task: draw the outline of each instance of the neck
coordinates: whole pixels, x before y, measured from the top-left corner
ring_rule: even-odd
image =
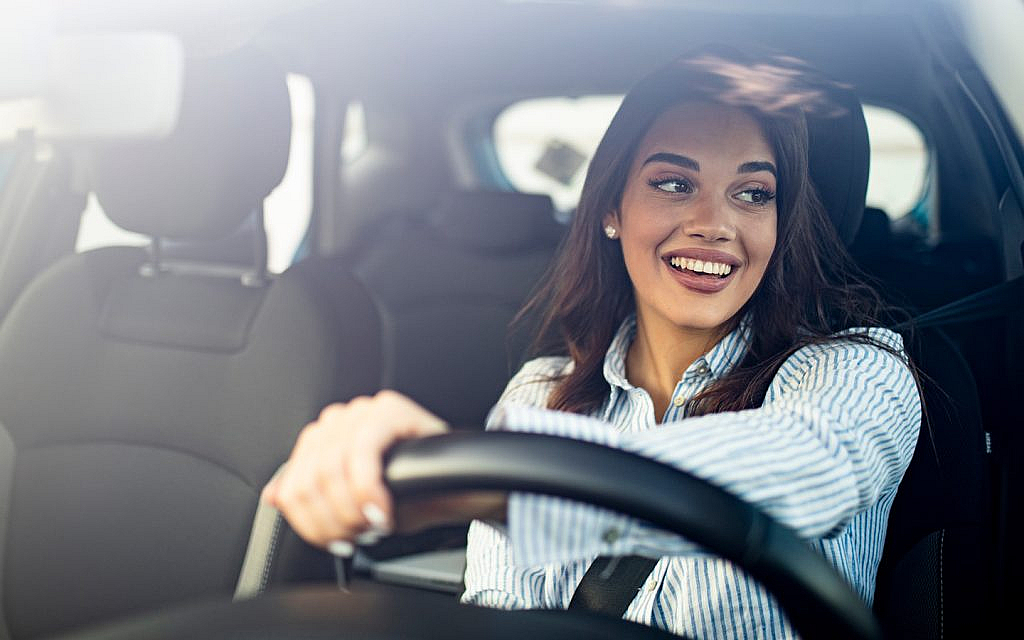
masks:
[[[680,327],[662,320],[647,317],[638,310],[637,315],[637,333],[626,357],[626,374],[630,383],[647,391],[654,403],[656,421],[660,422],[671,401],[673,392],[683,373],[692,363],[711,349],[728,332],[724,326],[706,330]]]

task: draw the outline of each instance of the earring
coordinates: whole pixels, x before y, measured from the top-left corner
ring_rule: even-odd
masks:
[[[618,233],[616,228],[611,225],[607,225],[604,229],[605,235],[610,239],[615,239]]]

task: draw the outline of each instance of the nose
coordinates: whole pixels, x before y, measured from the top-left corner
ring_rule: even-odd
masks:
[[[708,242],[723,242],[735,239],[736,232],[732,215],[727,203],[721,202],[717,198],[703,197],[692,203],[690,207],[687,207],[681,223],[682,230],[690,237],[701,239]]]

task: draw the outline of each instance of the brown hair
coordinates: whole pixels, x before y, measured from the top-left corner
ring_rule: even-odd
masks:
[[[755,61],[736,52],[716,50],[679,59],[644,78],[626,96],[599,145],[588,170],[579,206],[557,257],[539,291],[519,316],[540,313],[540,329],[535,351],[568,355],[574,364],[572,371],[560,377],[548,401],[548,408],[586,414],[600,407],[610,390],[602,372],[605,354],[620,324],[634,308],[633,291],[619,243],[606,240],[602,232],[602,217],[618,208],[637,147],[657,117],[667,109],[687,100],[711,101],[740,108],[756,119],[774,153],[778,171],[778,225],[776,246],[760,285],[732,322],[750,313],[752,336],[748,352],[740,364],[689,402],[691,415],[744,409],[759,406],[775,373],[788,356],[805,345],[832,341],[837,331],[854,326],[879,326],[888,311],[875,291],[867,285],[828,218],[809,176],[806,114],[835,109],[826,101],[823,80],[791,57]],[[859,332],[843,339],[870,343],[896,355],[903,355]]]

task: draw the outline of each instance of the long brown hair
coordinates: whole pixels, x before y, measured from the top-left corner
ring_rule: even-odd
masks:
[[[750,346],[741,364],[690,401],[690,415],[745,409],[761,405],[769,383],[785,359],[805,345],[833,341],[835,332],[851,327],[881,325],[890,310],[863,279],[825,212],[809,176],[806,113],[835,109],[824,96],[821,78],[790,57],[756,61],[736,52],[717,49],[679,59],[644,78],[628,93],[595,152],[570,229],[542,286],[521,314],[540,313],[540,329],[534,351],[568,355],[575,366],[558,381],[548,400],[548,408],[586,414],[600,407],[610,390],[602,372],[606,352],[624,318],[634,310],[633,290],[618,242],[609,241],[602,233],[602,217],[618,209],[637,147],[657,117],[667,109],[687,100],[709,101],[740,108],[755,118],[774,153],[778,171],[778,225],[776,246],[760,285],[731,322],[748,315],[752,329]],[[870,343],[898,356],[902,354],[862,333],[852,333],[843,339]]]

